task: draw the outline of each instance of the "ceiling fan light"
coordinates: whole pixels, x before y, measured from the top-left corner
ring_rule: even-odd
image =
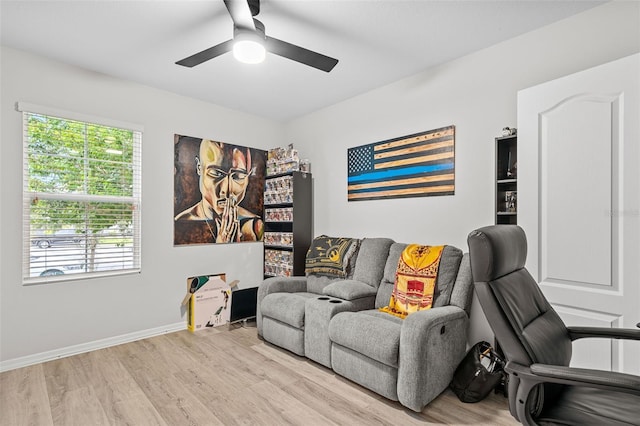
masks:
[[[234,57],[241,62],[251,64],[256,64],[264,61],[266,54],[265,48],[259,37],[255,34],[247,33],[249,34],[239,34],[234,38],[233,53]]]

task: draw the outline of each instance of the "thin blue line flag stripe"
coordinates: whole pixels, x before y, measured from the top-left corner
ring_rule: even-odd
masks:
[[[379,181],[391,178],[404,177],[415,177],[416,175],[438,171],[452,170],[455,166],[451,163],[444,164],[440,164],[429,166],[419,166],[396,169],[384,170],[375,172],[365,173],[355,176],[348,177],[348,182],[353,183],[365,181]]]

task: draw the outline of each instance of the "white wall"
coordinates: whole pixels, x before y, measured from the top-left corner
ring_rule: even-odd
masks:
[[[2,127],[0,149],[1,184],[0,227],[0,337],[0,366],[6,368],[43,357],[49,357],[91,347],[91,341],[99,345],[168,329],[184,328],[185,320],[179,306],[186,290],[186,278],[194,275],[226,272],[229,280],[239,279],[241,288],[255,286],[262,280],[262,243],[173,247],[173,189],[174,133],[215,139],[231,143],[265,149],[282,145],[283,129],[280,124],[191,99],[55,62],[4,47],[1,51],[1,92],[0,115]],[[104,278],[45,285],[23,286],[21,282],[22,150],[21,114],[13,106],[18,100],[143,125],[142,273],[114,278]]]
[[[466,237],[472,229],[494,223],[494,140],[504,126],[516,126],[516,94],[518,90],[640,51],[640,2],[613,2],[451,62],[343,102],[291,122],[287,127],[287,142],[293,142],[303,156],[311,159],[315,194],[314,233],[321,234],[360,237],[371,236],[389,236],[397,241],[429,244],[451,244],[468,251]],[[454,124],[456,128],[455,164],[456,184],[454,196],[347,202],[347,177],[346,152],[348,148]],[[482,339],[493,341],[478,304],[474,300],[470,342]]]

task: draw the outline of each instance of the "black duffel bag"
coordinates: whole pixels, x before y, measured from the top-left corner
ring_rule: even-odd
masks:
[[[460,400],[467,403],[478,402],[484,399],[502,380],[504,376],[504,359],[498,355],[488,342],[482,341],[477,343],[472,347],[458,366],[454,374],[450,387]]]

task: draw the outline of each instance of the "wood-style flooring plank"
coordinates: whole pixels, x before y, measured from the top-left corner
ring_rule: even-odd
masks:
[[[113,348],[120,352],[121,362],[137,383],[144,394],[167,424],[172,425],[212,425],[221,424],[209,409],[198,400],[195,395],[177,381],[174,374],[183,372],[168,362],[163,356],[156,343],[151,344],[147,342],[139,341]]]
[[[69,425],[108,424],[108,420],[91,384],[88,373],[83,367],[83,363],[88,354],[81,354],[76,356],[55,360],[42,364],[47,387],[53,420],[54,424]]]
[[[252,400],[253,404],[257,407],[256,411],[258,415],[262,412],[267,413],[276,413],[269,416],[257,416],[261,424],[268,424],[265,419],[272,418],[276,418],[280,424],[295,425],[338,425],[322,414],[279,388],[275,385],[267,381],[262,381],[251,386],[248,390],[247,398]],[[270,396],[265,399],[265,395]]]
[[[353,403],[353,399],[349,396],[342,395],[332,391],[331,387],[324,387],[310,380],[301,380],[283,389],[287,393],[315,411],[321,413],[333,423],[341,425],[355,425],[382,426],[390,424],[382,418],[381,418],[361,404]]]
[[[45,426],[54,424],[51,412],[45,377],[42,370],[42,364],[39,364],[5,372],[0,375],[0,425],[13,426]]]
[[[79,426],[92,425],[105,425],[109,424],[108,418],[93,388],[89,386],[76,388],[72,390],[62,392],[51,407],[54,424],[59,425]]]

